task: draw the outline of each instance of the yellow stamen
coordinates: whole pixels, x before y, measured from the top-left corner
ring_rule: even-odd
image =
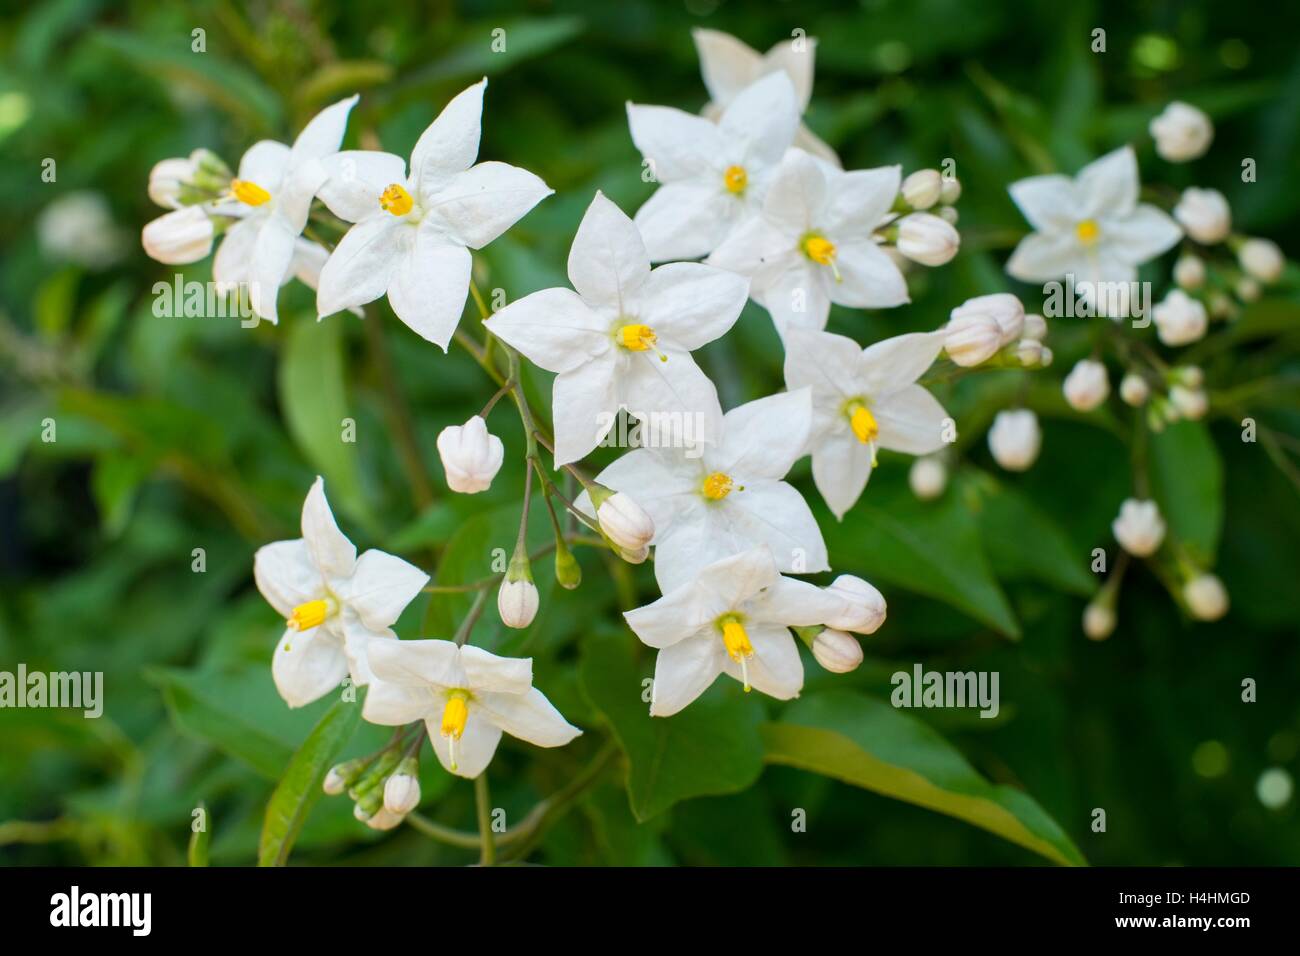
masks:
[[[286,622],[289,628],[298,631],[304,631],[318,626],[323,623],[329,615],[329,602],[323,598],[303,603],[294,607],[291,616]]]
[[[443,712],[440,729],[441,735],[448,739],[450,765],[452,770],[458,769],[456,754],[456,743],[461,737],[464,731],[468,715],[467,694],[459,690],[451,692],[447,699]]]
[[[259,206],[271,200],[271,194],[258,184],[247,180],[233,179],[230,186],[232,194],[242,203],[252,206]]]
[[[633,351],[644,351],[653,349],[657,340],[656,334],[651,327],[643,324],[629,324],[621,327],[619,331],[619,340],[624,347]]]
[[[812,260],[822,265],[833,265],[837,250],[835,244],[822,236],[814,233],[807,236],[803,239],[802,246],[803,252]]]
[[[1093,245],[1098,239],[1100,230],[1097,221],[1093,219],[1087,219],[1079,222],[1076,226],[1076,234],[1079,241],[1085,245]]]
[[[705,497],[714,501],[720,501],[729,495],[733,489],[733,480],[729,475],[719,472],[714,472],[706,477],[701,491]]]
[[[729,657],[740,665],[742,672],[742,681],[744,690],[747,694],[751,689],[749,681],[747,665],[748,659],[754,655],[754,649],[742,624],[735,617],[728,617],[722,621],[722,639]]]
[[[743,166],[733,165],[724,170],[724,186],[730,193],[738,195],[744,192],[747,187],[747,172]]]
[[[394,183],[387,186],[381,195],[379,201],[380,206],[392,215],[398,217],[408,214],[413,207],[414,203],[413,199],[407,190],[400,184]]]
[[[874,416],[868,408],[861,402],[854,402],[848,409],[851,428],[859,441],[864,444],[872,443],[877,437],[879,430],[878,424]]]

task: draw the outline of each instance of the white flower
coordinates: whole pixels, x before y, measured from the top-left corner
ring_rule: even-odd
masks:
[[[421,790],[418,779],[415,775],[416,765],[414,758],[407,757],[403,760],[397,771],[390,776],[385,783],[383,796],[385,809],[394,814],[404,816],[418,807],[421,797]]]
[[[1023,304],[1017,296],[1007,293],[992,293],[971,298],[951,311],[950,318],[954,320],[973,315],[986,315],[996,320],[1000,333],[1000,346],[1004,346],[1018,340],[1024,331],[1026,318]]]
[[[213,206],[214,213],[239,219],[228,229],[213,261],[213,281],[225,292],[246,283],[251,307],[260,318],[278,322],[276,298],[279,290],[293,270],[297,241],[307,222],[313,197],[330,175],[323,160],[336,154],[345,131],[348,116],[358,97],[354,96],[325,108],[309,122],[291,147],[271,140],[258,141],[244,153],[230,188],[230,198]]]
[[[883,625],[887,612],[886,602],[881,592],[864,579],[851,575],[839,575],[826,590],[843,601],[843,608],[821,622],[832,628],[863,634],[872,634]]]
[[[1177,163],[1186,162],[1201,157],[1207,150],[1213,137],[1213,127],[1209,118],[1202,110],[1180,101],[1174,101],[1167,105],[1163,112],[1152,119],[1148,129],[1154,139],[1157,153],[1165,160]]]
[[[443,767],[460,777],[475,778],[486,769],[504,732],[540,747],[563,746],[580,734],[532,684],[532,659],[503,658],[473,646],[459,647],[451,641],[432,640],[378,642],[371,653],[375,679],[366,696],[363,718],[379,725],[399,726],[423,719],[432,745]]]
[[[208,149],[195,149],[188,157],[174,157],[161,160],[152,167],[147,188],[149,198],[158,205],[170,209],[217,199],[229,190],[232,174],[223,161]]]
[[[1192,290],[1198,289],[1204,284],[1206,277],[1206,270],[1204,262],[1201,258],[1191,253],[1185,253],[1179,257],[1175,264],[1173,275],[1175,283],[1185,289]]]
[[[1198,242],[1207,245],[1222,242],[1231,231],[1231,211],[1226,199],[1221,192],[1213,189],[1202,189],[1193,187],[1185,190],[1173,211],[1174,217],[1184,228],[1189,236]]]
[[[175,157],[161,160],[151,168],[147,189],[148,197],[156,204],[167,209],[176,209],[182,206],[180,199],[183,188],[191,182],[195,171],[194,164],[189,158]]]
[[[780,164],[763,203],[762,214],[741,224],[709,258],[708,263],[752,277],[751,296],[770,312],[780,334],[794,325],[820,330],[825,327],[831,302],[857,308],[890,308],[908,301],[907,287],[900,271],[871,236],[890,210],[899,190],[899,166],[846,173],[798,149],[791,149]]]
[[[603,532],[623,551],[638,553],[652,542],[656,528],[655,522],[647,512],[632,496],[618,490],[604,499],[596,509],[597,519]]]
[[[1238,250],[1238,260],[1241,268],[1253,277],[1267,284],[1274,283],[1280,278],[1285,265],[1285,259],[1279,247],[1271,240],[1252,238],[1243,242]]]
[[[147,255],[159,262],[170,265],[181,265],[196,262],[204,258],[211,252],[214,239],[214,221],[201,206],[190,206],[171,211],[147,223],[142,230],[142,245]]]
[[[944,331],[905,334],[886,339],[863,350],[850,338],[801,328],[791,328],[786,340],[785,379],[789,391],[811,386],[813,399],[813,422],[807,442],[815,484],[838,519],[857,501],[869,480],[879,447],[918,456],[942,449],[947,413],[933,396],[915,381],[929,368],[943,346]]]
[[[37,236],[43,251],[52,256],[95,270],[107,268],[122,258],[127,240],[123,231],[114,223],[108,201],[103,194],[90,190],[81,190],[59,196],[42,209],[36,221]]]
[[[1169,399],[1181,417],[1190,420],[1198,420],[1204,417],[1208,409],[1208,396],[1203,389],[1177,384],[1171,387],[1169,391]]]
[[[751,401],[725,413],[718,444],[694,449],[647,447],[635,449],[620,457],[597,477],[597,482],[633,496],[653,519],[656,579],[664,593],[691,579],[699,568],[753,547],[768,546],[780,571],[810,574],[828,569],[826,545],[812,512],[798,491],[783,480],[794,462],[801,457],[812,420],[812,395],[806,388]]]
[[[1076,282],[1130,282],[1136,279],[1138,266],[1168,250],[1181,238],[1181,230],[1167,214],[1150,204],[1137,204],[1139,185],[1136,157],[1127,145],[1085,166],[1074,179],[1058,174],[1031,177],[1011,184],[1010,195],[1036,231],[1022,239],[1006,266],[1008,273],[1026,282],[1044,282],[1074,275]],[[1095,289],[1086,285],[1079,290],[1095,298]]]
[[[1183,596],[1193,616],[1199,620],[1212,621],[1223,617],[1229,606],[1229,597],[1221,580],[1212,573],[1205,572],[1195,576],[1186,582],[1183,589]]]
[[[952,318],[945,328],[944,351],[955,364],[965,367],[977,366],[992,357],[1001,348],[1001,330],[993,316],[982,313],[968,313]]]
[[[921,500],[932,500],[941,496],[947,484],[947,468],[938,456],[926,456],[915,459],[909,471],[909,485],[914,494]]]
[[[896,247],[906,258],[927,266],[940,266],[951,260],[957,253],[960,243],[960,235],[954,227],[942,218],[919,211],[905,216],[897,223],[899,232]]]
[[[1163,301],[1155,306],[1153,313],[1158,336],[1161,342],[1169,346],[1181,346],[1197,341],[1205,336],[1208,325],[1208,317],[1204,304],[1179,289],[1172,289]]]
[[[938,170],[932,169],[922,169],[909,174],[901,183],[900,191],[903,198],[912,209],[917,210],[929,209],[939,201],[943,193],[944,181]]]
[[[368,303],[386,294],[396,316],[423,338],[446,349],[460,319],[469,289],[472,249],[479,249],[496,239],[553,190],[531,172],[500,162],[475,163],[479,148],[484,80],[457,94],[420,137],[411,155],[409,170],[400,157],[384,152],[346,151],[329,160],[330,180],[320,189],[320,197],[339,218],[355,223],[333,251],[322,273],[316,308],[321,316]]]
[[[819,625],[842,609],[843,600],[811,584],[781,576],[768,550],[755,549],[713,563],[651,604],[623,613],[628,624],[642,642],[658,650],[650,712],[654,716],[669,716],[680,711],[704,692],[722,672],[779,700],[796,697],[803,684],[803,667],[790,627]]]
[[[811,648],[814,658],[827,671],[833,673],[848,673],[856,669],[862,662],[864,655],[859,641],[850,634],[838,629],[828,628],[818,633],[814,639]]]
[[[401,559],[373,548],[358,557],[354,544],[339,530],[325,496],[322,478],[317,478],[305,499],[302,512],[302,538],[271,543],[256,551],[253,574],[261,594],[287,622],[287,629],[274,652],[272,672],[278,690],[290,707],[304,706],[334,689],[350,674],[354,685],[366,685],[372,676],[367,662],[368,650],[394,636],[391,626],[430,579],[424,572]]]
[[[1063,393],[1069,405],[1077,411],[1084,412],[1091,411],[1103,403],[1109,394],[1109,382],[1105,366],[1100,362],[1094,360],[1086,359],[1078,361],[1063,382]]]
[[[1037,417],[1031,409],[1013,409],[998,412],[988,433],[988,444],[995,461],[1003,468],[1010,471],[1027,471],[1038,458],[1041,447],[1041,431]]]
[[[534,620],[539,607],[539,591],[531,580],[525,578],[511,579],[508,575],[498,590],[498,609],[501,620],[508,628],[521,629],[529,627]]]
[[[1119,513],[1112,523],[1112,531],[1123,549],[1137,557],[1149,557],[1158,550],[1165,536],[1166,525],[1154,500],[1141,501],[1131,498],[1123,502]]]
[[[501,440],[488,432],[485,420],[476,414],[462,426],[448,426],[439,433],[436,440],[437,449],[446,474],[448,486],[455,492],[471,494],[486,491],[503,464],[504,450]]]
[[[1096,641],[1104,640],[1112,634],[1116,625],[1116,613],[1112,606],[1100,600],[1096,600],[1086,605],[1083,617],[1083,629],[1086,636],[1090,639]]]
[[[725,334],[736,321],[747,297],[747,283],[742,277],[698,263],[673,263],[651,270],[648,255],[635,225],[615,204],[597,192],[578,229],[568,259],[568,276],[577,292],[562,288],[543,290],[507,305],[484,323],[490,331],[544,369],[558,373],[553,388],[556,466],[576,461],[594,449],[614,425],[617,411],[624,406],[634,415],[658,414],[699,422],[698,440],[714,442],[722,415],[714,385],[697,366],[690,352]]]
[[[675,108],[626,104],[631,136],[661,186],[634,216],[652,261],[699,258],[713,251],[743,218],[757,214],[771,178],[794,137],[799,115],[794,88],[783,72],[764,77],[736,97],[723,112],[717,124]]]
[[[1148,400],[1150,393],[1150,386],[1143,376],[1135,372],[1129,372],[1122,378],[1120,386],[1120,397],[1127,404],[1134,407],[1140,406]]]
[[[705,116],[715,117],[744,90],[769,73],[782,72],[792,81],[797,97],[797,105],[800,115],[806,109],[811,96],[814,73],[816,40],[807,36],[778,43],[765,54],[761,54],[731,35],[713,30],[699,28],[691,31],[700,58],[702,77],[712,101],[702,110]],[[838,167],[839,161],[833,150],[810,131],[806,126],[800,125],[796,134],[795,145]]]

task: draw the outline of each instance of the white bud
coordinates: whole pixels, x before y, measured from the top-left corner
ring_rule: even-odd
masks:
[[[1085,608],[1083,618],[1083,629],[1085,634],[1089,639],[1097,641],[1103,640],[1112,634],[1116,625],[1116,615],[1114,609],[1108,604],[1099,601],[1089,602]]]
[[[945,489],[947,481],[947,469],[942,460],[935,456],[925,456],[914,459],[909,472],[909,484],[916,497],[922,500],[932,500],[940,496]]]
[[[346,789],[347,783],[345,778],[339,772],[337,766],[329,768],[323,783],[323,791],[328,795],[339,795]]]
[[[365,820],[366,824],[372,829],[384,831],[394,829],[403,822],[404,815],[394,813],[386,807],[380,807],[372,816]]]
[[[462,426],[447,426],[437,436],[436,445],[446,476],[448,487],[454,491],[467,494],[479,493],[488,489],[503,463],[504,449],[501,440],[488,432],[485,420],[476,414]]]
[[[384,789],[384,807],[391,813],[403,816],[416,808],[420,804],[421,794],[419,782],[415,776],[404,773],[395,773],[387,779]]]
[[[1042,354],[1045,348],[1040,341],[1030,338],[1023,338],[1015,345],[1015,353],[1018,363],[1027,368],[1034,368],[1042,365]]]
[[[1178,382],[1191,388],[1200,389],[1204,384],[1204,372],[1199,366],[1193,365],[1179,366],[1173,370],[1172,377]]]
[[[211,252],[214,235],[213,222],[200,206],[191,206],[175,210],[157,218],[145,225],[142,231],[142,243],[145,251],[152,258],[164,264],[175,265],[189,264],[201,260]]]
[[[1054,354],[1050,347],[1044,345],[1041,352],[1040,361],[1041,367],[1045,368],[1050,366],[1052,363],[1054,358]]]
[[[1262,291],[1260,283],[1250,276],[1243,276],[1235,283],[1234,290],[1238,298],[1247,303],[1254,302],[1260,298]]]
[[[937,211],[937,215],[946,222],[952,226],[956,226],[959,220],[959,212],[954,206],[942,206]]]
[[[1238,260],[1241,268],[1253,277],[1267,284],[1275,283],[1280,277],[1285,265],[1285,258],[1276,243],[1265,239],[1253,238],[1245,241],[1238,250]]]
[[[1185,289],[1192,290],[1198,289],[1204,284],[1206,276],[1205,262],[1199,257],[1189,252],[1180,256],[1175,265],[1173,272],[1173,277],[1177,285]]]
[[[165,208],[174,209],[181,207],[180,195],[183,187],[189,185],[192,180],[195,170],[194,164],[189,158],[169,158],[160,161],[153,166],[150,172],[148,186],[148,196],[156,204]]]
[[[1205,336],[1208,325],[1208,317],[1204,304],[1180,289],[1173,289],[1154,307],[1153,314],[1158,336],[1161,342],[1169,346],[1183,346],[1197,341]]]
[[[839,674],[848,673],[854,670],[862,663],[864,656],[860,643],[856,638],[842,630],[830,628],[821,631],[814,639],[812,646],[812,653],[817,662],[827,671]]]
[[[1027,471],[1038,458],[1041,447],[1041,431],[1037,417],[1032,410],[1024,409],[1001,410],[996,416],[988,434],[988,444],[995,461],[1003,468],[1010,471]]]
[[[1025,313],[1023,305],[1016,296],[1008,293],[994,293],[975,297],[967,300],[950,312],[950,321],[970,314],[983,314],[991,316],[998,324],[1001,334],[1000,344],[1004,346],[1020,339],[1025,323]]]
[[[1025,314],[1022,327],[1021,337],[1035,340],[1040,342],[1045,340],[1048,330],[1047,324],[1043,316],[1036,314]]]
[[[923,210],[928,209],[940,200],[943,186],[942,175],[935,169],[923,169],[912,173],[902,181],[901,192],[904,200],[915,210]]]
[[[637,565],[644,563],[647,559],[650,551],[649,546],[644,546],[634,551],[620,549],[619,553],[623,560],[630,564]]]
[[[1109,382],[1105,366],[1098,361],[1085,359],[1078,362],[1067,376],[1063,384],[1063,393],[1070,406],[1077,411],[1084,412],[1091,411],[1103,403],[1109,394]]]
[[[649,544],[655,533],[653,520],[633,498],[622,492],[616,492],[603,500],[597,509],[597,518],[604,533],[622,550],[628,552],[638,552]]]
[[[839,575],[826,590],[845,601],[845,606],[837,615],[823,623],[830,628],[864,634],[874,633],[884,622],[887,612],[887,605],[881,592],[865,580],[852,575]]]
[[[1182,418],[1195,421],[1203,418],[1208,410],[1208,396],[1204,390],[1199,388],[1192,388],[1182,385],[1173,385],[1169,391],[1169,398],[1173,406]]]
[[[1192,187],[1185,190],[1173,211],[1174,216],[1192,238],[1200,243],[1208,245],[1223,241],[1231,230],[1231,211],[1225,197],[1217,190]]]
[[[1129,498],[1122,503],[1118,516],[1112,521],[1112,530],[1117,540],[1124,550],[1137,557],[1149,557],[1159,549],[1166,532],[1166,524],[1155,501]]]
[[[539,605],[539,592],[531,580],[522,579],[512,580],[506,579],[501,585],[498,594],[498,609],[502,622],[509,627],[519,629],[528,628],[535,618]]]
[[[1183,596],[1193,616],[1201,621],[1211,621],[1219,619],[1227,612],[1229,605],[1229,597],[1221,580],[1212,573],[1205,572],[1193,577],[1184,585]]]
[[[960,235],[954,227],[943,219],[928,213],[912,213],[902,218],[898,224],[898,237],[896,245],[898,251],[909,259],[927,266],[940,266],[951,260],[957,253],[960,243]]]
[[[1133,407],[1141,406],[1147,401],[1150,395],[1150,388],[1148,383],[1142,375],[1134,372],[1129,372],[1122,378],[1120,386],[1120,396],[1125,403]]]
[[[981,313],[969,313],[952,318],[945,328],[944,349],[950,359],[959,366],[970,367],[979,365],[997,353],[1001,345],[1001,330],[994,316]]]
[[[1155,141],[1156,152],[1165,160],[1176,163],[1186,162],[1200,157],[1208,150],[1214,131],[1210,119],[1202,110],[1180,101],[1174,101],[1167,105],[1163,112],[1152,119],[1149,125],[1149,131]]]
[[[961,182],[955,177],[943,178],[940,200],[945,206],[950,206],[956,203],[960,199],[962,192]]]

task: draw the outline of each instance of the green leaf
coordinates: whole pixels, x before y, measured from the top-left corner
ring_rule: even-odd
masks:
[[[593,635],[584,642],[580,670],[581,686],[592,705],[607,719],[628,760],[627,788],[631,809],[639,821],[650,819],[679,801],[698,796],[736,793],[752,785],[762,771],[762,745],[757,728],[762,709],[731,680],[719,680],[709,691],[677,715],[668,718],[650,717],[648,701],[643,700],[643,678],[650,675],[652,658],[645,654],[639,660],[632,655],[638,646],[632,633]]]
[[[101,524],[105,534],[111,538],[120,535],[129,520],[140,485],[149,475],[155,464],[150,457],[117,452],[100,456],[96,462],[91,484],[93,494],[101,516]]]
[[[957,495],[951,493],[934,502],[918,502],[904,486],[870,488],[839,525],[827,526],[826,535],[831,552],[845,567],[870,579],[887,582],[945,602],[1013,639],[1020,638],[1020,628],[982,549],[974,517]]]
[[[258,866],[283,866],[308,815],[322,792],[321,786],[330,766],[353,735],[360,720],[360,707],[359,703],[340,700],[333,704],[295,754],[268,802],[259,845]]]
[[[336,319],[322,322],[300,320],[290,325],[278,373],[279,397],[289,431],[308,460],[326,479],[330,499],[354,518],[369,523],[369,514],[360,485],[356,444],[343,441],[343,419],[349,417],[342,346],[342,323]]]
[[[764,724],[761,729],[768,762],[804,769],[966,821],[1060,864],[1083,865],[1087,862],[1058,824],[1029,796],[1015,787],[992,784],[979,775],[956,749],[925,723],[903,714],[886,703],[844,690],[801,697],[785,711],[780,722]]]
[[[1223,466],[1208,429],[1202,422],[1183,421],[1169,426],[1162,432],[1152,435],[1149,456],[1152,493],[1173,534],[1192,548],[1202,561],[1212,561],[1217,550],[1223,521]]]
[[[187,852],[188,866],[193,867],[207,867],[209,863],[209,849],[211,840],[210,831],[210,815],[204,802],[200,801],[197,808],[201,811],[203,825],[201,829],[193,830],[189,843]]]

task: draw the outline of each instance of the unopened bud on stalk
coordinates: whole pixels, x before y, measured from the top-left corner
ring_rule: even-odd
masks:
[[[1193,616],[1199,620],[1206,621],[1217,620],[1225,615],[1229,606],[1228,594],[1221,580],[1214,573],[1202,572],[1191,577],[1184,585],[1183,596]]]
[[[1194,240],[1205,245],[1217,244],[1227,238],[1231,230],[1231,210],[1224,195],[1216,190],[1191,187],[1184,191],[1178,203],[1173,210],[1174,217]]]
[[[1285,265],[1285,258],[1280,249],[1274,242],[1265,239],[1251,238],[1242,243],[1238,250],[1238,261],[1242,269],[1257,280],[1267,284],[1274,283],[1280,278]]]
[[[1137,557],[1150,557],[1158,550],[1165,537],[1166,524],[1155,501],[1129,498],[1123,502],[1118,515],[1112,522],[1112,530],[1119,544],[1129,553]]]
[[[174,210],[159,217],[146,224],[142,231],[142,243],[145,251],[150,257],[163,264],[176,265],[189,264],[201,260],[211,252],[215,233],[213,221],[200,206],[190,206]]]
[[[489,433],[485,421],[481,416],[474,415],[461,426],[448,426],[439,433],[436,440],[436,446],[445,471],[449,488],[456,493],[474,494],[487,490],[502,466],[504,455],[503,444],[499,438]]]
[[[814,657],[825,670],[836,674],[848,673],[856,669],[862,662],[864,655],[859,641],[849,633],[835,628],[825,628],[814,638],[811,649]]]
[[[945,328],[944,349],[950,359],[959,366],[972,367],[983,363],[996,354],[1001,345],[1001,330],[994,316],[982,313],[969,313],[953,317]]]
[[[942,460],[935,455],[915,458],[909,472],[909,484],[914,494],[921,500],[932,500],[943,494],[947,481],[947,469]]]
[[[402,823],[405,815],[394,813],[382,806],[365,820],[367,826],[376,830],[385,831],[393,829]]]
[[[1069,405],[1077,411],[1084,412],[1091,411],[1103,403],[1109,394],[1109,382],[1105,366],[1101,362],[1087,359],[1078,361],[1063,383],[1063,393]]]
[[[1158,155],[1169,162],[1182,163],[1198,158],[1206,152],[1213,137],[1213,126],[1207,114],[1200,109],[1180,101],[1175,101],[1168,104],[1162,112],[1150,121],[1149,131],[1153,138]]]
[[[1206,270],[1204,262],[1200,257],[1190,253],[1186,253],[1177,260],[1173,272],[1175,283],[1186,290],[1195,290],[1203,286],[1206,278]]]
[[[1123,378],[1120,385],[1120,397],[1127,404],[1134,407],[1140,406],[1146,402],[1150,395],[1150,386],[1143,376],[1135,372],[1129,372]]]
[[[1045,340],[1048,330],[1047,324],[1043,316],[1036,314],[1025,314],[1021,336],[1041,342]]]
[[[913,213],[902,218],[897,225],[898,233],[896,249],[909,259],[924,265],[933,267],[945,264],[956,255],[960,245],[960,235],[952,225],[940,217],[925,213]]]
[[[912,173],[902,181],[901,190],[903,198],[913,210],[926,210],[939,201],[942,193],[943,181],[940,173],[933,169],[923,169]]]
[[[649,544],[654,535],[654,523],[648,514],[628,495],[622,492],[612,492],[594,484],[587,490],[596,509],[597,518],[603,532],[623,551],[638,552]]]
[[[406,757],[401,761],[395,773],[388,778],[384,788],[384,807],[391,813],[403,816],[416,808],[421,800],[420,784],[417,777],[418,765],[415,757]]]
[[[940,200],[945,206],[951,206],[959,201],[962,193],[962,187],[960,181],[955,177],[948,176],[943,178]]]
[[[1104,640],[1112,634],[1116,625],[1116,613],[1112,606],[1103,599],[1099,598],[1088,604],[1085,608],[1083,616],[1083,629],[1086,636],[1090,639],[1096,641]]]
[[[995,293],[972,297],[950,312],[950,322],[967,315],[980,314],[991,316],[998,324],[1000,332],[1000,345],[1005,346],[1020,339],[1025,326],[1025,313],[1023,305],[1016,296],[1008,293]]]
[[[1189,387],[1182,385],[1173,385],[1169,391],[1169,400],[1182,418],[1194,421],[1203,418],[1208,410],[1208,397],[1203,389]]]
[[[1248,276],[1243,276],[1235,283],[1234,290],[1238,298],[1245,303],[1251,303],[1257,301],[1263,293],[1259,282],[1253,278]]]
[[[564,542],[558,539],[555,560],[555,571],[557,582],[563,587],[569,590],[576,589],[581,584],[582,578],[581,566],[572,552]]]
[[[830,628],[864,634],[874,633],[884,622],[887,612],[887,606],[883,595],[871,583],[852,575],[839,575],[827,589],[827,593],[840,597],[845,603],[843,609],[835,616],[823,623]]]
[[[1159,339],[1163,344],[1176,347],[1192,343],[1204,337],[1208,327],[1208,315],[1203,304],[1180,289],[1172,289],[1163,300],[1154,307],[1153,316]]]
[[[1009,471],[1027,471],[1033,464],[1039,455],[1042,437],[1038,420],[1034,412],[1028,409],[1010,409],[998,412],[988,433],[988,444],[995,461],[1003,468]]]
[[[517,546],[509,564],[503,581],[498,592],[498,609],[502,622],[508,627],[521,629],[529,627],[535,618],[539,605],[539,593],[533,581],[530,564],[526,552],[521,546]]]
[[[637,565],[644,563],[647,559],[649,555],[649,545],[633,550],[620,549],[619,553],[623,560],[630,564]]]
[[[1023,338],[1015,346],[1015,358],[1020,365],[1026,368],[1036,368],[1041,366],[1044,347],[1040,341],[1030,338]]]

